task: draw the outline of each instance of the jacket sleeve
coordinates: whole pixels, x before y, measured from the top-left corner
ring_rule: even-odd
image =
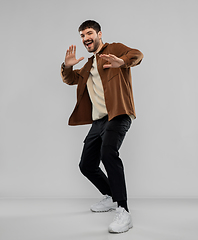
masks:
[[[130,48],[120,43],[115,43],[116,45],[116,55],[120,58],[124,60],[125,64],[122,66],[120,67],[125,68],[133,67],[140,64],[143,58],[143,54],[139,50]]]
[[[61,68],[61,77],[64,83],[68,84],[69,85],[74,85],[78,84],[79,78],[79,73],[78,75],[79,70],[73,70],[73,67],[67,68],[64,67],[64,63],[62,63]]]

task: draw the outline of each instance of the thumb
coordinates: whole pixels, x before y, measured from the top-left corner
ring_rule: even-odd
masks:
[[[103,65],[103,68],[111,68],[113,66],[110,64],[107,64]]]
[[[85,58],[83,57],[79,58],[77,61],[79,62],[83,60]]]

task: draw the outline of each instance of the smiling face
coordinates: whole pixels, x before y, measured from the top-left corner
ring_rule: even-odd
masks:
[[[103,45],[102,40],[102,33],[100,30],[98,33],[92,28],[87,28],[87,29],[80,31],[80,35],[82,40],[82,42],[88,51],[89,52],[91,53],[92,52],[96,53],[101,47]]]

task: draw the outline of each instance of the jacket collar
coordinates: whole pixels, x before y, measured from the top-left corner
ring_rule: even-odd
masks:
[[[105,43],[102,47],[98,53],[99,53],[105,48],[109,45],[109,43]]]

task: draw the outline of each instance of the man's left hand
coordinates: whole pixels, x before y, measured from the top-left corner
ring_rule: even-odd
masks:
[[[109,55],[105,54],[101,54],[100,57],[105,60],[109,62],[109,64],[107,64],[103,65],[103,68],[117,68],[123,65],[124,65],[124,60],[115,56],[116,55],[108,54]]]

